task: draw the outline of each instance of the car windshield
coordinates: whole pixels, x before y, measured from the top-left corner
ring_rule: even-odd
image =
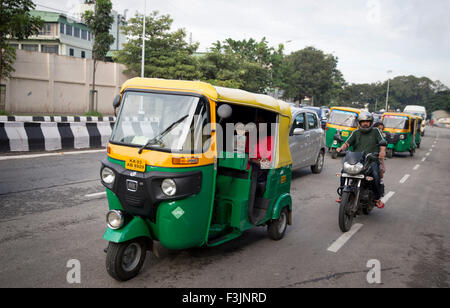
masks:
[[[208,123],[208,118],[206,104],[198,97],[193,96],[138,92],[126,91],[123,96],[121,109],[117,122],[111,137],[111,141],[128,145],[151,148],[155,150],[162,150],[175,152],[192,153],[202,152],[205,141],[208,140],[208,134],[204,135],[203,129]]]
[[[329,124],[333,124],[338,125],[350,127],[356,127],[357,122],[356,121],[358,115],[354,112],[339,110],[335,110],[331,111],[330,117],[328,121]]]
[[[383,126],[384,124],[385,128],[402,129],[408,129],[409,127],[409,118],[404,116],[385,115],[383,119]]]

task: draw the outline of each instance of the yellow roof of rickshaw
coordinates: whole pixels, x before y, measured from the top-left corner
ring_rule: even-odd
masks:
[[[338,107],[333,107],[330,109],[330,113],[333,110],[340,110],[354,112],[358,114],[358,115],[363,111],[360,109],[348,107],[344,107],[336,106]]]
[[[408,117],[410,119],[413,117],[415,117],[415,115],[412,115],[407,113],[391,112],[387,112],[383,113],[382,117],[386,116],[384,115],[400,116]]]
[[[199,81],[194,81],[172,80],[152,78],[133,78],[126,81],[122,86],[121,92],[127,89],[148,89],[163,90],[177,92],[190,92],[204,95],[215,101],[227,102],[227,103],[243,105],[268,110],[287,116],[291,118],[290,108],[288,104],[282,101],[277,100],[267,95],[251,93],[243,90],[214,86],[208,83]]]

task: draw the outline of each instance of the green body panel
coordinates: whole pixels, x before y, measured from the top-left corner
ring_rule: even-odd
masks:
[[[200,193],[180,200],[161,202],[158,206],[156,217],[156,223],[152,223],[147,219],[145,223],[147,227],[149,236],[156,240],[160,241],[162,245],[170,249],[182,249],[204,245],[207,237],[211,215],[212,202],[214,190],[214,165],[186,168],[167,168],[148,166],[146,168],[146,172],[159,172],[178,173],[200,171],[202,172],[202,188]],[[123,209],[119,200],[112,191],[107,192],[109,205],[110,209]],[[116,233],[125,232],[128,228],[128,223],[122,228],[114,232],[114,238],[121,238]],[[112,162],[120,164],[124,166],[125,162],[109,159]],[[111,231],[106,232],[111,234]]]
[[[416,135],[415,142],[416,146],[420,146],[421,142],[421,135],[420,131],[417,131],[415,137]]]
[[[400,140],[395,144],[393,144],[393,148],[394,152],[408,152],[415,149],[416,147],[415,139],[413,143],[413,138],[416,138],[411,134],[407,134],[407,138],[403,139],[405,140]],[[388,148],[392,148],[391,143],[390,145],[389,143]]]
[[[329,148],[336,148],[340,147],[345,143],[352,133],[354,131],[348,130],[341,130],[341,135],[344,142],[338,142],[338,144],[337,145],[333,145],[334,139],[335,134],[336,136],[337,130],[337,129],[332,127],[328,127],[328,128],[326,131],[326,146]],[[346,137],[342,136],[342,132],[346,132],[349,134]]]
[[[114,230],[109,228],[104,232],[103,239],[108,241],[118,243],[125,242],[136,238],[143,237],[152,238],[150,234],[149,226],[143,218],[136,216],[131,219],[131,221],[127,222],[125,226],[118,230]]]
[[[292,199],[290,194],[289,193],[285,193],[280,196],[279,197],[275,204],[272,216],[272,219],[279,219],[282,209],[288,206],[290,212],[291,210],[292,212]]]

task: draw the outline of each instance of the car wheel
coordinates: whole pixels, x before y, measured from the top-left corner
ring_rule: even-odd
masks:
[[[316,162],[316,164],[312,166],[311,167],[312,172],[316,174],[320,174],[322,171],[324,163],[324,151],[321,150],[318,155]]]

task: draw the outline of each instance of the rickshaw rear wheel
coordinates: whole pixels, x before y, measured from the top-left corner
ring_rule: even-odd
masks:
[[[106,259],[106,268],[109,275],[119,281],[126,281],[137,276],[142,267],[146,257],[147,245],[146,240],[137,238],[126,242],[120,243],[109,242]]]
[[[276,241],[280,240],[284,237],[288,222],[288,211],[286,206],[285,208],[283,208],[278,219],[274,220],[272,220],[270,224],[268,226],[268,232],[269,238]]]

